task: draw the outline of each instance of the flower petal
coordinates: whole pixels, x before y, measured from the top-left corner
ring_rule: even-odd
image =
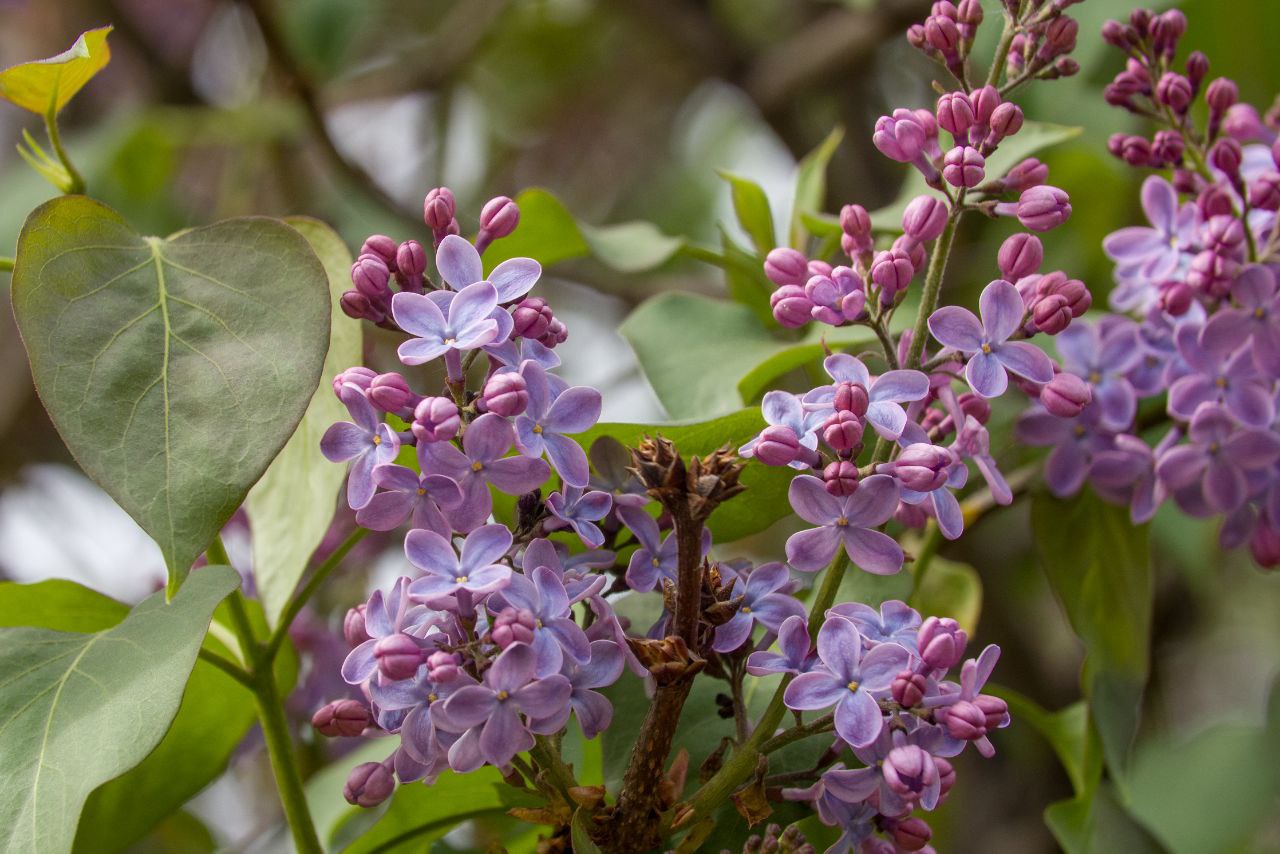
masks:
[[[982,325],[973,313],[960,306],[945,306],[934,311],[928,320],[928,327],[933,337],[945,346],[967,353],[979,350],[982,344],[983,332]]]
[[[831,525],[841,514],[842,508],[840,500],[828,493],[820,479],[810,475],[801,475],[792,479],[788,493],[789,501],[796,514],[806,521],[816,525]]]
[[[824,526],[797,532],[788,538],[785,548],[788,561],[792,567],[803,572],[815,572],[822,569],[831,561],[840,545],[841,538],[838,530],[832,526]]]
[[[1004,342],[1021,326],[1026,309],[1024,302],[1014,285],[1004,280],[997,279],[989,283],[981,293],[979,303],[983,327],[987,340],[993,344]]]
[[[1006,370],[995,354],[978,352],[971,357],[966,366],[965,372],[966,380],[974,392],[983,398],[997,398],[1007,390],[1008,380]]]
[[[879,531],[864,528],[848,529],[844,535],[844,546],[852,562],[865,571],[880,575],[891,575],[901,570],[904,558],[903,550],[894,539]]]
[[[467,286],[483,279],[483,265],[479,253],[469,241],[457,235],[445,235],[436,251],[436,267],[441,277],[455,290],[461,290]]]
[[[874,742],[880,733],[883,722],[881,711],[877,702],[865,689],[851,692],[847,691],[835,708],[835,728],[840,737],[854,747],[863,747]]]
[[[540,264],[534,259],[523,257],[515,257],[502,262],[493,269],[488,278],[490,282],[496,289],[499,303],[511,302],[527,294],[537,282],[542,272]]]

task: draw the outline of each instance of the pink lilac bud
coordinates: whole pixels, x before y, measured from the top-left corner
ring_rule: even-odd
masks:
[[[925,37],[931,47],[938,51],[949,64],[958,60],[958,48],[961,41],[961,37],[957,23],[954,19],[946,16],[933,15],[925,21]]]
[[[390,280],[390,271],[387,265],[377,257],[366,255],[354,263],[351,269],[351,279],[357,290],[369,298],[374,300],[386,298],[390,293],[388,285]]]
[[[1181,195],[1197,195],[1203,188],[1205,183],[1196,173],[1188,169],[1180,167],[1173,170],[1172,184],[1176,192]]]
[[[333,378],[332,387],[335,394],[339,393],[345,384],[354,384],[367,392],[377,374],[373,370],[362,366],[355,366],[342,371]]]
[[[923,269],[927,260],[927,254],[923,245],[909,236],[904,234],[895,239],[890,249],[904,253],[915,270]]]
[[[365,617],[366,604],[362,603],[346,611],[343,623],[343,635],[347,645],[353,648],[370,639],[366,626]]]
[[[1004,279],[1015,282],[1036,272],[1043,262],[1043,244],[1036,235],[1025,233],[1015,233],[1003,242],[998,253],[998,266]]]
[[[877,252],[870,271],[872,279],[881,291],[881,303],[888,304],[893,302],[896,294],[906,289],[914,275],[915,269],[907,253],[897,249]]]
[[[896,848],[900,851],[911,852],[923,850],[928,844],[932,837],[932,832],[927,822],[918,817],[911,816],[905,818],[892,820],[892,826],[888,831]]]
[[[1233,211],[1233,202],[1230,194],[1223,186],[1216,184],[1211,184],[1202,191],[1197,198],[1196,203],[1202,219],[1207,220],[1219,215],[1231,215]]]
[[[978,125],[985,126],[989,125],[996,109],[1003,101],[997,90],[994,86],[987,85],[974,90],[969,96],[973,109],[975,121]]]
[[[1224,173],[1234,182],[1239,181],[1239,173],[1243,158],[1242,146],[1237,140],[1228,137],[1217,140],[1211,148],[1209,154],[1209,159],[1212,165]]]
[[[946,709],[945,720],[945,725],[950,736],[963,741],[974,741],[985,736],[987,732],[987,719],[983,710],[973,703],[961,700]]]
[[[503,649],[514,643],[532,644],[536,622],[536,618],[532,612],[526,609],[518,609],[508,606],[501,611],[495,618],[490,634],[493,642]]]
[[[402,632],[398,632],[377,641],[374,648],[374,656],[377,661],[380,672],[387,678],[396,681],[408,679],[414,675],[423,661],[423,651],[415,639]]]
[[[1250,552],[1255,562],[1264,569],[1272,569],[1280,565],[1280,535],[1275,532],[1265,520],[1259,522],[1249,542]]]
[[[484,385],[481,398],[487,411],[492,412],[504,417],[514,417],[524,412],[529,405],[529,394],[524,376],[515,371],[506,371],[492,375]]]
[[[1220,215],[1209,219],[1203,230],[1203,241],[1205,248],[1224,255],[1229,255],[1238,259],[1243,257],[1245,242],[1245,229],[1240,220],[1231,215]]]
[[[938,779],[938,772],[931,755],[917,745],[906,744],[892,749],[885,758],[882,764],[882,773],[885,782],[890,789],[904,799],[915,800]]]
[[[1135,135],[1129,135],[1125,139],[1120,152],[1121,159],[1129,165],[1138,168],[1149,165],[1152,159],[1153,153],[1152,143],[1143,137]]]
[[[411,431],[418,441],[428,443],[451,440],[457,435],[461,425],[461,417],[456,403],[448,398],[435,396],[424,398],[415,408]]]
[[[1041,61],[1048,61],[1055,57],[1074,51],[1078,34],[1079,25],[1075,19],[1065,16],[1059,16],[1051,21],[1046,28],[1043,42],[1039,54]]]
[[[1066,329],[1072,319],[1071,310],[1065,297],[1059,294],[1053,294],[1036,300],[1032,308],[1032,323],[1037,331],[1050,335],[1055,335]]]
[[[382,763],[368,762],[356,766],[349,775],[343,790],[344,797],[350,804],[368,808],[377,806],[390,797],[395,788],[395,780],[391,770]]]
[[[898,162],[910,163],[916,161],[921,155],[926,141],[926,132],[912,112],[907,110],[896,110],[892,116],[883,116],[877,120],[873,136],[873,143],[882,154]]]
[[[798,437],[792,428],[780,425],[770,425],[763,430],[757,440],[754,450],[755,457],[765,465],[778,466],[787,465],[800,457],[803,452]]]
[[[382,261],[393,272],[397,266],[397,243],[387,235],[374,234],[367,238],[362,245],[358,255],[373,255]]]
[[[1045,185],[1030,188],[1024,191],[1016,205],[1016,216],[1026,229],[1036,232],[1048,231],[1068,221],[1072,210],[1068,195],[1059,188]]]
[[[1199,293],[1212,299],[1217,299],[1226,296],[1238,272],[1239,264],[1232,258],[1207,250],[1199,253],[1193,258],[1186,276],[1187,284]]]
[[[483,252],[493,241],[510,235],[518,226],[520,215],[518,205],[511,199],[505,196],[499,196],[490,200],[483,206],[479,219],[479,230],[475,243],[478,252]]]
[[[1271,211],[1280,210],[1280,173],[1266,171],[1250,182],[1248,189],[1248,198],[1250,206],[1256,209]]]
[[[807,268],[808,276],[830,276],[834,269],[833,265],[821,260],[815,259],[808,262]]]
[[[948,760],[942,757],[935,756],[934,761],[939,773],[940,789],[939,804],[945,799],[954,785],[956,778],[954,768]]]
[[[765,274],[775,285],[803,285],[808,277],[808,259],[801,253],[793,248],[781,247],[770,251],[766,257],[764,267]]]
[[[341,296],[339,301],[341,310],[349,317],[356,320],[369,319],[377,322],[376,313],[369,298],[359,291],[353,289],[344,292]]]
[[[553,318],[548,327],[547,331],[536,340],[547,348],[552,349],[558,345],[564,343],[568,337],[568,332],[567,328],[563,322],[557,318]]]
[[[981,183],[985,176],[985,159],[978,150],[967,146],[952,148],[945,155],[942,173],[945,181],[956,188],[972,188]]]
[[[980,0],[962,0],[957,6],[957,19],[959,23],[974,30],[982,23],[984,15]],[[971,34],[966,38],[972,38]]]
[[[1138,8],[1130,11],[1130,24],[1140,37],[1144,37],[1148,34],[1150,25],[1154,15],[1153,11],[1142,8]]]
[[[1056,294],[1065,297],[1073,318],[1081,317],[1091,306],[1092,300],[1091,294],[1082,281],[1070,279],[1061,271],[1054,271],[1040,277],[1037,283],[1036,290],[1038,296],[1042,298]]]
[[[1194,88],[1198,91],[1202,82],[1207,75],[1210,67],[1208,57],[1202,52],[1197,50],[1191,52],[1188,56],[1185,63],[1186,73]]]
[[[511,341],[520,338],[536,339],[545,335],[554,317],[553,313],[544,300],[538,297],[525,297],[512,311],[513,327],[510,337]]]
[[[950,451],[943,447],[922,442],[908,445],[893,463],[885,464],[885,473],[891,473],[908,489],[918,492],[930,492],[944,485],[947,481],[954,458]]]
[[[408,417],[422,397],[412,392],[403,376],[395,372],[378,375],[373,379],[368,390],[368,398],[378,408],[385,412]]]
[[[859,417],[864,416],[869,406],[869,396],[867,390],[860,384],[849,381],[840,381],[835,386],[833,400],[834,409],[838,412],[848,412]]]
[[[1126,51],[1136,38],[1136,33],[1133,34],[1134,38],[1130,40],[1129,29],[1124,24],[1115,20],[1108,20],[1102,25],[1101,33],[1103,40],[1109,45]]]
[[[832,449],[843,454],[853,452],[860,448],[864,427],[860,418],[852,412],[844,411],[836,411],[824,421],[820,429],[820,434],[824,442]]]
[[[396,279],[402,290],[417,293],[425,292],[425,281],[424,274],[426,269],[427,257],[425,250],[417,240],[408,240],[401,244],[397,250],[395,272]]]
[[[445,187],[431,189],[427,194],[424,201],[424,223],[438,233],[447,232],[456,215],[456,200],[452,191]]]
[[[1156,132],[1151,147],[1151,157],[1154,163],[1174,165],[1181,163],[1185,148],[1185,142],[1183,136],[1176,130],[1167,129]]]
[[[1229,78],[1219,77],[1212,81],[1207,88],[1205,98],[1211,112],[1220,116],[1233,106],[1239,101],[1239,90],[1237,84]]]
[[[840,460],[829,464],[824,468],[823,473],[824,488],[830,494],[837,497],[852,495],[858,487],[859,475],[856,463],[848,460]]]
[[[428,676],[431,681],[438,684],[448,684],[454,681],[461,671],[460,664],[460,658],[457,654],[443,651],[437,651],[428,656],[426,662],[428,669]]]
[[[1043,185],[1048,177],[1048,166],[1035,158],[1026,158],[1014,166],[1000,181],[1001,188],[1006,191],[1020,193],[1030,188]]]
[[[806,294],[805,288],[794,285],[785,285],[778,288],[770,297],[770,303],[775,320],[785,328],[798,328],[808,323],[811,319],[813,304]]]
[[[988,400],[972,392],[967,392],[959,396],[958,400],[963,415],[974,418],[980,424],[986,424],[991,416],[991,406]]]
[[[1057,374],[1040,391],[1040,401],[1050,413],[1060,418],[1073,418],[1092,402],[1092,389],[1089,383],[1074,374],[1062,372]]]
[[[1151,25],[1152,42],[1156,52],[1168,58],[1172,58],[1176,51],[1177,43],[1186,31],[1187,20],[1184,14],[1179,10],[1173,9],[1153,18]]]
[[[855,204],[842,206],[840,214],[840,223],[843,234],[841,240],[842,250],[851,258],[870,255],[874,248],[872,233],[872,225],[869,215],[863,206]]]
[[[984,142],[984,146],[988,151],[995,148],[1003,139],[1018,133],[1023,126],[1024,118],[1021,108],[1011,102],[1003,102],[993,111],[990,122],[990,132]]]
[[[975,122],[973,106],[968,96],[962,92],[949,92],[939,98],[936,109],[937,123],[944,129],[950,133],[958,140],[966,135]]]
[[[1175,72],[1167,72],[1161,76],[1156,88],[1156,97],[1159,102],[1171,108],[1175,113],[1182,114],[1188,109],[1192,101],[1194,94],[1190,81],[1184,76]]]
[[[1180,317],[1188,312],[1194,302],[1194,291],[1187,283],[1179,280],[1168,280],[1158,284],[1159,296],[1159,306],[1166,313],[1174,317]]]
[[[1007,703],[1003,699],[990,695],[980,694],[972,702],[982,711],[986,719],[986,727],[988,731],[1002,727],[1008,722],[1009,716]]]
[[[905,208],[902,219],[904,233],[918,242],[928,242],[937,238],[944,230],[948,217],[947,205],[943,201],[932,195],[921,195],[914,198]]]
[[[928,682],[923,674],[916,673],[911,670],[902,670],[895,678],[891,686],[891,695],[896,703],[905,708],[913,708],[921,703],[928,689]]]
[[[344,699],[331,702],[315,712],[311,720],[313,728],[323,735],[330,737],[357,737],[368,727],[372,720],[369,710],[364,704],[352,699]]]
[[[922,623],[917,635],[917,644],[921,660],[929,667],[936,670],[948,670],[960,662],[968,639],[967,634],[954,619],[948,618],[928,617]]]
[[[1262,121],[1256,109],[1252,105],[1245,103],[1238,103],[1227,110],[1222,123],[1222,130],[1227,136],[1240,142],[1251,142],[1261,137],[1265,129]]]

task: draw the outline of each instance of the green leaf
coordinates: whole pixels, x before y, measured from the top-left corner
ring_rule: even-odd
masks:
[[[736,410],[755,398],[779,375],[822,357],[824,339],[833,349],[868,343],[875,339],[871,330],[861,326],[832,328],[815,324],[802,338],[787,338],[766,329],[749,306],[687,293],[669,292],[651,298],[635,309],[619,328],[633,348],[649,382],[668,413],[674,419],[708,418]]]
[[[1019,133],[1004,140],[996,151],[986,162],[985,171],[988,180],[999,178],[1020,161],[1044,149],[1070,140],[1080,135],[1083,128],[1035,121],[1026,121]],[[892,203],[870,214],[878,229],[888,228],[899,232],[902,215],[910,201],[918,195],[936,193],[925,182],[918,170],[910,169],[899,194]],[[816,206],[807,210],[817,210]]]
[[[36,627],[66,632],[101,632],[118,624],[130,612],[127,605],[74,582],[60,579],[53,579],[31,584],[0,583],[0,627]]]
[[[628,273],[653,269],[671,259],[685,245],[682,239],[664,234],[649,222],[635,221],[606,226],[588,226],[577,222],[573,216],[553,194],[541,187],[523,190],[515,199],[520,209],[520,225],[512,235],[494,242],[484,255],[485,270],[490,270],[502,261],[515,257],[531,257],[547,267],[564,261],[591,256],[617,271]]]
[[[85,197],[71,196],[48,201],[29,216],[20,236],[12,289],[15,315],[28,351],[37,390],[59,432],[83,469],[159,543],[173,576],[180,577],[239,505],[295,429],[317,385],[328,340],[329,314],[327,276],[312,250],[300,233],[276,220],[246,217],[186,231],[167,239],[139,237],[112,209]]]
[[[589,818],[584,809],[580,808],[574,812],[571,824],[571,842],[573,854],[600,854],[601,850],[591,838],[587,825]]]
[[[71,848],[82,807],[91,790],[136,765],[158,744],[173,719],[215,606],[238,585],[239,577],[231,568],[214,566],[195,572],[167,605],[163,591],[138,604],[119,625],[88,635],[28,627],[0,629],[0,685],[0,763],[6,771],[0,786],[0,847],[7,851],[65,851]]]
[[[826,187],[826,174],[830,161],[844,136],[844,128],[836,127],[828,135],[821,144],[802,159],[798,165],[797,176],[791,223],[790,240],[793,247],[803,249],[808,233],[803,218],[803,212],[821,210],[825,203]]]
[[[329,464],[320,451],[320,439],[331,424],[348,418],[345,408],[332,392],[326,379],[362,361],[362,326],[343,314],[338,299],[349,286],[350,253],[341,238],[325,224],[309,218],[291,218],[285,221],[304,235],[328,273],[330,316],[329,344],[319,383],[295,432],[248,495],[246,506],[252,525],[256,588],[270,623],[275,622],[308,566],[312,554],[328,530],[335,511],[336,498],[345,478],[345,467]]]
[[[1153,590],[1147,526],[1133,526],[1125,508],[1104,503],[1088,489],[1067,502],[1043,493],[1035,495],[1032,505],[1032,526],[1042,566],[1075,632],[1084,643],[1087,654],[1082,683],[1102,742],[1107,765],[1118,778],[1123,775],[1138,723],[1142,694],[1148,671]]]
[[[1096,788],[1101,778],[1100,746],[1095,732],[1089,723],[1087,702],[1079,701],[1056,712],[1049,712],[1031,699],[1011,689],[988,683],[989,692],[1004,699],[1008,704],[1012,715],[1019,721],[1029,724],[1047,740],[1057,755],[1072,784],[1077,797],[1089,797]]]
[[[644,436],[662,435],[673,442],[686,460],[692,455],[706,454],[726,444],[735,449],[755,435],[763,428],[765,422],[757,409],[745,409],[722,417],[700,422],[664,424],[602,423],[575,437],[584,448],[589,448],[598,437],[610,436],[628,447],[635,447]],[[714,511],[708,524],[717,543],[727,543],[758,532],[792,512],[786,494],[795,471],[785,468],[771,467],[749,461],[741,479],[748,492],[726,502]]]
[[[729,297],[735,302],[749,307],[759,322],[767,328],[776,329],[778,325],[773,317],[770,299],[774,287],[764,274],[762,261],[755,255],[743,250],[722,228],[721,233],[721,244],[723,255],[714,261],[723,268]]]
[[[1057,841],[1068,854],[1111,854],[1118,851],[1127,854],[1161,854],[1164,850],[1156,840],[1124,810],[1110,784],[1103,783],[1091,796],[1061,801],[1051,805],[1045,811],[1045,820]]]
[[[110,52],[106,38],[113,28],[107,26],[82,33],[68,50],[49,58],[19,64],[0,71],[0,97],[39,115],[59,112],[78,91],[110,61]]]
[[[717,174],[730,184],[732,202],[738,222],[751,239],[758,252],[765,255],[777,246],[773,220],[768,199],[762,188],[757,183],[728,171],[720,170]]]
[[[950,617],[956,620],[971,637],[975,635],[983,604],[983,585],[979,574],[972,566],[934,556],[929,566],[923,582],[911,597],[911,604],[924,616]]]

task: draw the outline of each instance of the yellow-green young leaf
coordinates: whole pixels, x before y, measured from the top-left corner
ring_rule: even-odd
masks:
[[[362,326],[340,312],[339,297],[349,286],[351,255],[340,236],[325,224],[309,218],[292,218],[285,220],[307,239],[328,274],[331,319],[328,351],[317,388],[296,431],[249,494],[246,504],[252,526],[255,577],[258,593],[269,621],[274,623],[304,573],[312,553],[324,536],[334,515],[336,497],[342,485],[347,467],[328,462],[320,452],[320,438],[332,423],[349,418],[347,412],[330,387],[329,378],[361,361],[362,349]]]
[[[802,249],[809,232],[802,220],[803,212],[822,209],[826,192],[826,174],[830,161],[844,136],[844,128],[837,125],[817,147],[803,158],[798,165],[790,231],[791,246]]]
[[[295,429],[317,386],[329,337],[329,290],[326,272],[304,237],[281,221],[246,217],[186,231],[167,239],[140,237],[113,209],[80,195],[53,199],[31,213],[20,235],[12,285],[13,309],[28,352],[37,391],[64,441],[82,467],[159,543],[172,575],[181,577],[241,502]]]
[[[239,576],[227,566],[211,566],[195,572],[167,605],[162,591],[135,607],[120,624],[89,635],[28,627],[0,629],[0,768],[0,852],[64,852],[71,849],[84,800],[99,785],[134,767],[159,743],[175,715],[215,606],[239,584]]]
[[[0,71],[0,97],[37,114],[44,115],[51,110],[56,114],[95,75],[110,61],[110,52],[106,38],[113,28],[108,26],[87,31],[80,35],[69,49],[53,57],[20,64]]]

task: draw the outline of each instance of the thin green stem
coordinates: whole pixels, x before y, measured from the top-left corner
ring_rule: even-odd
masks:
[[[921,302],[912,334],[912,338],[906,361],[902,367],[908,369],[917,369],[920,365],[928,334],[927,322],[929,317],[936,308],[940,294],[941,285],[959,221],[963,214],[963,192],[961,192],[949,215],[943,231],[934,245],[923,288]]]
[[[994,56],[986,81],[986,85],[995,86],[999,80],[1015,34],[1015,22],[1011,16],[1006,13],[1003,31]]]
[[[44,116],[46,130],[51,145],[61,164],[66,170],[70,180],[65,190],[66,194],[83,194],[86,189],[85,181],[70,159],[62,144],[58,127],[55,105],[51,103]]]
[[[254,686],[252,677],[242,667],[218,654],[203,648],[198,653],[200,659],[216,667],[248,689],[253,690]]]
[[[549,738],[538,734],[535,738],[535,745],[530,751],[530,755],[537,763],[540,769],[545,772],[549,781],[565,799],[566,803],[573,804],[569,790],[578,786],[572,771],[562,760],[558,750],[552,744]]]
[[[785,746],[814,734],[830,730],[834,725],[834,714],[830,713],[805,724],[796,726],[774,736],[761,745],[760,752],[766,754],[771,753]]]
[[[15,264],[15,259],[11,257],[0,257],[0,272],[9,271],[13,271]]]
[[[323,850],[310,813],[285,713],[272,670],[269,665],[256,673],[255,704],[280,797],[298,854],[321,854]]]
[[[265,658],[269,661],[273,661],[288,635],[289,628],[300,612],[319,587],[338,566],[355,545],[369,533],[369,529],[357,527],[326,559],[289,601],[280,616],[279,621],[266,646]]]

